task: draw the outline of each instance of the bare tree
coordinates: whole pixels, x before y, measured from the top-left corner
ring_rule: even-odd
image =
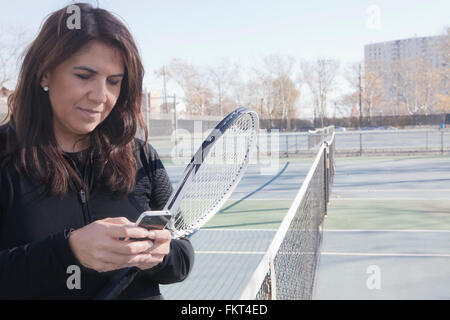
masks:
[[[262,64],[253,69],[255,79],[253,83],[253,87],[257,92],[257,97],[255,103],[259,108],[262,117],[268,118],[270,122],[270,126],[272,126],[272,120],[276,118],[281,119],[282,123],[286,123],[287,130],[291,130],[291,121],[295,114],[295,102],[298,97],[299,93],[292,79],[292,73],[295,62],[292,57],[286,57],[278,55],[272,55],[264,58]]]
[[[18,67],[20,63],[19,59],[20,59],[22,53],[29,41],[29,32],[25,28],[18,26],[14,26],[10,27],[0,27],[0,89],[4,86],[8,86],[13,87],[18,73]]]
[[[341,95],[334,103],[334,109],[333,116],[334,118],[339,117],[347,117],[351,116],[352,112],[353,109],[357,109],[357,108],[359,101],[359,93],[356,91],[352,91],[352,92]]]
[[[269,120],[269,127],[272,127],[272,120],[277,117],[276,104],[275,100],[273,97],[273,80],[265,73],[261,67],[257,67],[246,73],[249,75],[249,79],[241,80],[234,82],[232,90],[234,99],[239,106],[247,106],[252,108],[259,112],[260,118]]]
[[[382,115],[385,114],[389,114],[389,110],[385,109],[386,107],[385,100],[386,94],[385,89],[383,86],[383,79],[382,74],[376,71],[369,70],[365,70],[363,78],[364,78],[364,87],[362,95],[363,105],[366,108],[369,119],[371,119],[374,115],[378,114]]]
[[[362,111],[361,117],[364,115],[370,119],[377,114],[381,115],[390,113],[386,109],[385,98],[386,94],[386,90],[383,84],[383,74],[378,71],[374,68],[372,68],[367,64],[363,68],[361,62],[356,62],[349,65],[346,69],[344,76],[354,91],[354,92],[347,97],[346,102],[351,97],[356,98],[355,105],[359,105],[360,102]],[[361,101],[359,101],[359,96],[361,97]]]
[[[175,81],[183,90],[185,95],[184,99],[187,107],[187,113],[195,115],[208,115],[213,113],[212,110],[211,100],[213,95],[211,89],[209,89],[207,78],[199,68],[195,66],[178,59],[174,59],[163,69],[156,70],[155,72],[157,76],[161,76],[164,72],[167,77]]]
[[[439,54],[440,64],[438,68],[439,72],[440,73],[443,80],[447,82],[447,86],[450,86],[449,81],[450,83],[450,27],[447,27],[446,31],[442,36],[442,43],[440,48],[439,49]]]
[[[265,66],[268,73],[272,77],[273,95],[281,121],[286,122],[288,132],[291,128],[291,121],[295,113],[295,108],[294,104],[299,94],[299,91],[292,80],[292,74],[295,62],[294,58],[289,56],[285,57],[278,55],[272,55],[265,58],[264,61]]]
[[[242,106],[249,106],[253,107],[257,106],[259,107],[255,108],[261,112],[260,106],[257,101],[259,97],[258,90],[259,92],[259,87],[257,82],[253,80],[249,80],[245,81],[240,77],[231,83],[230,94],[233,98],[235,105]]]
[[[329,94],[333,87],[333,85],[339,66],[339,61],[323,58],[319,58],[314,62],[308,62],[306,61],[302,62],[300,67],[302,73],[301,78],[306,83],[310,90],[313,98],[315,110],[315,117],[318,116],[322,127],[324,126],[324,119],[327,115],[327,106]]]
[[[439,57],[440,63],[438,67],[438,71],[440,75],[441,87],[437,95],[438,105],[435,111],[442,113],[450,113],[450,27],[447,27],[446,32],[443,34]]]
[[[274,96],[276,103],[279,107],[278,112],[283,123],[286,122],[286,128],[289,132],[291,129],[291,120],[296,116],[295,107],[295,103],[300,93],[295,86],[295,85],[291,78],[286,75],[282,75],[273,81],[272,84],[274,88],[273,90]]]
[[[231,98],[228,97],[229,92],[234,83],[239,77],[238,70],[240,68],[236,65],[232,65],[226,60],[222,60],[220,64],[216,66],[208,68],[206,72],[211,86],[214,93],[214,97],[213,108],[218,115],[223,115],[224,111],[229,110],[228,105],[232,103]]]
[[[411,116],[422,114],[423,115],[428,115],[434,112],[437,105],[437,95],[439,91],[441,80],[437,69],[424,56],[414,56],[416,57],[398,60],[393,64],[391,71],[393,78],[393,84],[394,94],[398,97],[398,101],[401,107],[405,108]]]

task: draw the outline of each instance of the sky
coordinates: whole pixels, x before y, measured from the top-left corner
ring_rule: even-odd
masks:
[[[320,56],[339,60],[342,65],[363,59],[364,44],[407,38],[442,34],[446,26],[450,26],[450,1],[391,0],[387,1],[343,0],[339,1],[323,0],[189,0],[145,0],[94,0],[85,2],[96,4],[117,14],[125,21],[135,38],[141,51],[146,73],[144,84],[149,89],[159,91],[162,86],[161,81],[155,81],[153,71],[168,63],[175,58],[200,66],[216,66],[223,58],[247,67],[271,54],[289,55],[299,59],[313,60]],[[32,37],[36,35],[42,22],[48,14],[72,2],[65,0],[15,1],[1,0],[0,26],[17,25],[29,29]]]

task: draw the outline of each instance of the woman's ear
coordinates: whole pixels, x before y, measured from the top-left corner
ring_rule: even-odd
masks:
[[[44,88],[48,88],[49,86],[50,76],[49,72],[46,72],[42,78],[40,83],[41,87],[45,90]]]

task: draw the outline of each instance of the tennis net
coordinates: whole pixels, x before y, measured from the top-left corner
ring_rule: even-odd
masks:
[[[333,134],[334,130],[334,126],[330,126],[326,127],[314,130],[309,130],[308,133],[308,149],[313,149],[318,146],[329,136]]]
[[[330,140],[323,143],[318,152],[316,158],[290,208],[283,220],[262,260],[253,274],[251,279],[241,295],[240,299],[255,299],[268,300],[272,299],[295,300],[313,299],[316,268],[320,252],[322,222],[327,212],[327,208],[334,176],[334,154],[335,144],[334,133]]]

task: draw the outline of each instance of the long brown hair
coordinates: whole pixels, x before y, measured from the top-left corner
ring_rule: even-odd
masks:
[[[53,114],[48,94],[42,90],[41,83],[43,75],[69,58],[82,47],[91,41],[100,41],[113,46],[121,52],[125,68],[125,74],[117,102],[108,117],[89,134],[90,149],[96,164],[96,176],[102,177],[104,185],[113,193],[122,195],[130,193],[135,188],[135,176],[137,168],[134,152],[136,147],[134,138],[139,127],[144,131],[146,144],[148,136],[147,130],[141,114],[141,99],[144,70],[137,47],[132,36],[123,23],[108,11],[83,3],[74,3],[80,10],[81,28],[68,28],[67,21],[71,16],[66,7],[51,14],[44,23],[38,35],[26,51],[15,91],[8,98],[10,119],[8,124],[14,129],[16,138],[15,167],[34,180],[45,184],[52,195],[64,195],[68,190],[72,178],[83,186],[86,186],[69,164],[58,147],[53,130]]]

